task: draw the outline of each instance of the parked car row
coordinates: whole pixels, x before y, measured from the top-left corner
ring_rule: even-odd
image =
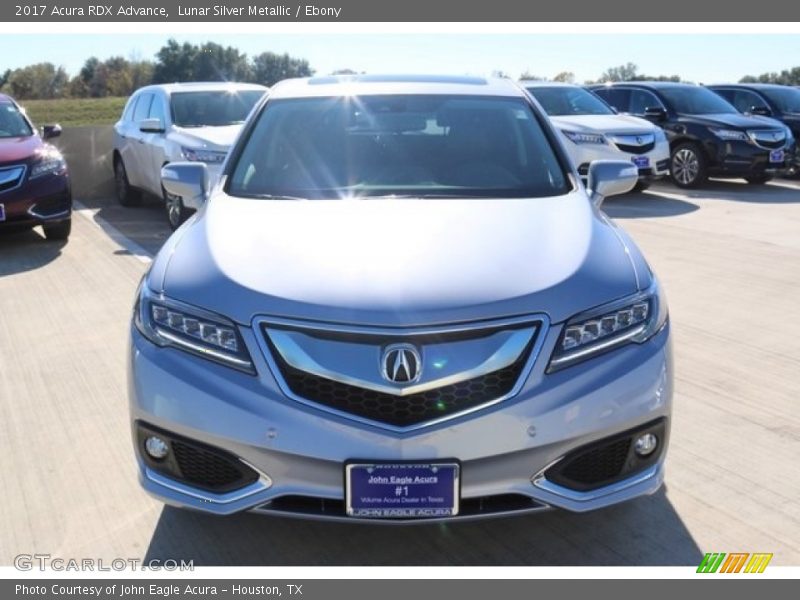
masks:
[[[704,86],[670,82],[635,81],[584,87],[547,82],[521,82],[553,119],[567,140],[567,146],[581,174],[585,175],[592,159],[614,156],[630,158],[640,169],[640,188],[653,178],[669,173],[677,186],[688,188],[701,186],[708,177],[743,178],[753,184],[762,184],[776,175],[794,175],[797,171],[799,158],[796,140],[800,130],[800,90],[787,86],[759,84],[739,84]],[[601,104],[588,98],[586,88],[606,104]]]

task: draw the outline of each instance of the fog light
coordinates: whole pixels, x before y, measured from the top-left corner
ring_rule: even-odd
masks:
[[[169,448],[166,442],[161,438],[154,436],[150,436],[145,441],[145,450],[150,457],[157,460],[163,459],[169,453]]]
[[[658,439],[653,433],[646,433],[636,438],[634,448],[637,455],[643,457],[650,455],[654,452],[658,444]]]

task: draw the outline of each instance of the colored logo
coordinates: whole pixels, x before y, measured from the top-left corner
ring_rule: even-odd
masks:
[[[773,553],[706,553],[703,559],[697,569],[696,573],[763,573],[773,557]]]

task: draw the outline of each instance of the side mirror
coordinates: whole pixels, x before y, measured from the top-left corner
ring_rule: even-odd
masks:
[[[767,117],[772,116],[772,112],[769,107],[765,106],[754,106],[750,108],[750,114],[759,116],[763,116]]]
[[[190,162],[176,162],[165,165],[161,170],[161,183],[165,190],[170,194],[181,197],[185,206],[196,209],[200,207],[206,199],[209,188],[209,176],[207,167],[204,163]]]
[[[596,207],[600,206],[606,197],[626,193],[632,190],[638,180],[638,169],[633,163],[625,161],[609,160],[597,160],[590,162],[587,187],[590,198]]]
[[[666,110],[661,107],[646,107],[644,113],[644,117],[651,120],[656,121],[662,121],[666,120],[667,116]]]
[[[143,120],[139,122],[139,131],[146,133],[163,133],[165,130],[163,125],[160,119],[156,118],[149,118]]]
[[[42,139],[46,140],[58,137],[62,134],[62,127],[58,124],[53,124],[51,125],[44,125],[42,128]]]

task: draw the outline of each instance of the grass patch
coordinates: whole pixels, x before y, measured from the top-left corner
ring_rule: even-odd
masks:
[[[63,127],[70,127],[86,125],[99,125],[114,124],[119,118],[128,98],[122,97],[108,97],[106,98],[75,98],[44,100],[29,100],[20,102],[34,123],[37,127],[47,124],[59,124]]]

